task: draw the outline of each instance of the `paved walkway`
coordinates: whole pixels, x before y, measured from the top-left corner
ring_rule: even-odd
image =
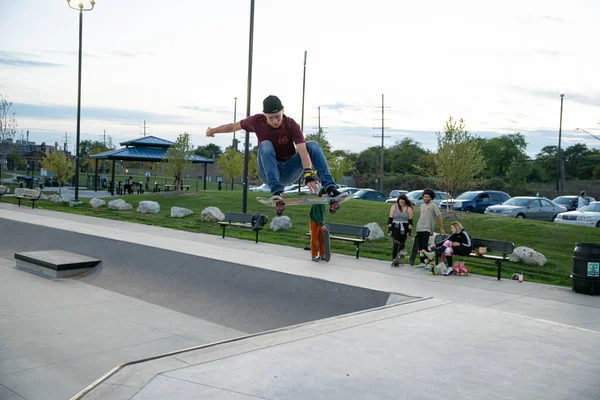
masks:
[[[68,398],[120,363],[222,341],[226,342],[122,368],[83,398],[147,399],[188,398],[274,399],[279,398],[497,398],[598,399],[600,328],[600,298],[576,294],[567,288],[483,277],[433,277],[418,269],[389,267],[388,262],[335,255],[330,263],[312,263],[304,250],[154,227],[0,204],[0,221],[7,230],[10,224],[24,221],[44,229],[56,229],[98,238],[244,266],[401,295],[403,303],[305,324],[232,342],[226,341],[249,333],[226,327],[217,319],[208,321],[128,295],[95,286],[91,280],[48,280],[14,269],[13,249],[1,248],[0,253],[0,399],[51,399]],[[77,251],[77,245],[63,250]]]

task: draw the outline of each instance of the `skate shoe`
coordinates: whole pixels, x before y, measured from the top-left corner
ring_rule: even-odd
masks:
[[[335,186],[331,186],[326,189],[327,195],[330,198],[344,198],[348,196],[348,194],[347,192],[343,193],[340,193]]]
[[[271,201],[276,201],[274,202],[280,201],[284,201],[283,192],[276,192],[278,193],[274,193],[270,198]]]
[[[315,262],[319,262],[321,258],[318,256],[314,256],[316,257],[312,257],[312,261]]]

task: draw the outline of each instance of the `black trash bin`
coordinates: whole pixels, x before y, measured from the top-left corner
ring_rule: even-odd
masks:
[[[600,294],[600,244],[588,243],[577,243],[574,250],[573,261],[572,286],[572,290],[578,293],[593,295]]]

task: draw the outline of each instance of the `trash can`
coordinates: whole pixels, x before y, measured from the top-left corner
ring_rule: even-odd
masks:
[[[600,294],[600,244],[588,243],[577,243],[574,250],[573,261],[572,286],[572,290],[578,293],[593,295]]]

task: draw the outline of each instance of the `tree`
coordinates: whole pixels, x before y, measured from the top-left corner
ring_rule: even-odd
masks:
[[[42,167],[50,172],[59,185],[59,194],[60,196],[62,184],[73,177],[75,173],[75,165],[73,161],[68,159],[66,155],[63,151],[55,150],[48,154],[42,159],[41,164]]]
[[[415,173],[419,158],[423,155],[427,154],[427,150],[424,149],[419,142],[414,141],[410,138],[406,138],[401,141],[396,142],[393,146],[386,150],[385,159],[386,160],[385,164],[389,164],[389,168],[386,168],[389,172],[409,174]]]
[[[533,166],[531,160],[527,158],[514,159],[508,170],[507,174],[509,181],[513,187],[520,188],[526,188],[527,178],[533,173]]]
[[[331,146],[329,142],[326,137],[326,133],[323,130],[323,128],[319,127],[317,132],[312,134],[308,134],[305,136],[306,142],[311,140],[317,142],[321,148],[323,152],[326,157],[331,153]]]
[[[4,153],[4,145],[6,140],[14,137],[16,133],[17,123],[15,116],[15,113],[11,113],[10,110],[12,104],[5,95],[0,94],[0,168],[0,185],[3,181],[3,167],[6,155]]]
[[[330,172],[335,182],[341,182],[344,176],[352,173],[354,169],[354,163],[348,157],[340,156],[330,155],[328,162]]]
[[[7,160],[10,160],[10,163],[15,170],[20,169],[26,166],[27,163],[25,159],[19,150],[16,144],[14,145],[13,145],[10,152],[7,157]]]
[[[224,176],[226,180],[231,180],[231,188],[233,191],[233,182],[234,178],[239,177],[243,173],[244,163],[244,158],[243,154],[230,147],[224,153],[220,155],[216,162],[216,166]]]
[[[205,146],[198,146],[195,151],[194,149],[194,154],[198,155],[199,156],[211,159],[216,159],[223,152],[221,148],[217,145],[213,143],[211,143]]]
[[[179,136],[173,145],[166,151],[166,161],[158,163],[154,170],[162,172],[165,176],[174,176],[177,191],[181,191],[181,180],[184,174],[192,170],[192,157],[194,153],[189,134],[186,132]]]
[[[483,169],[485,165],[483,156],[475,137],[465,130],[465,125],[463,119],[456,121],[451,116],[445,125],[444,133],[437,132],[438,148],[437,155],[435,158],[435,163],[438,173],[442,179],[445,190],[450,193],[455,195],[459,188],[474,179]]]
[[[258,161],[257,152],[253,151],[249,154],[248,175],[248,180],[250,181],[254,181],[259,179],[258,168]]]
[[[480,145],[486,164],[486,171],[490,177],[504,177],[508,172],[509,168],[514,160],[521,159],[526,156],[525,152],[527,145],[525,137],[520,133],[504,135],[487,140],[481,139],[477,139]]]

